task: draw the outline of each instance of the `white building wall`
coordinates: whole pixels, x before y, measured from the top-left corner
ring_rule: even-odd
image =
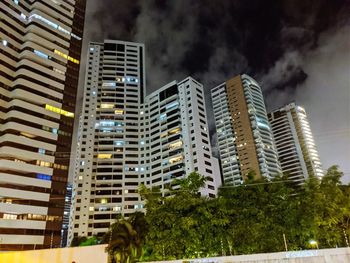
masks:
[[[225,82],[216,87],[211,90],[211,94],[215,120],[217,141],[221,163],[222,172],[223,176],[223,180],[225,184],[235,185],[239,185],[243,183],[243,179],[241,173],[240,166],[237,157],[237,153],[235,139],[236,141],[231,115],[229,109],[227,97],[226,87]]]
[[[206,187],[201,191],[203,195],[216,196],[217,188],[221,183],[217,158],[212,157],[207,121],[203,89],[202,85],[190,77],[180,82],[173,81],[145,97],[144,44],[107,40],[103,43],[90,43],[86,68],[84,98],[81,121],[79,147],[74,178],[73,205],[69,236],[69,242],[76,236],[103,235],[117,218],[126,217],[136,211],[144,211],[144,205],[138,193],[138,188],[141,183],[149,187],[158,186],[165,193],[166,186],[175,178],[182,178],[191,172],[196,171],[209,178]],[[116,51],[109,50],[116,44]]]
[[[305,111],[302,107],[295,105],[295,103],[291,103],[268,114],[272,129],[283,173],[289,177],[292,180],[296,182],[303,183],[311,174],[317,177],[322,177],[324,174],[311,131]]]

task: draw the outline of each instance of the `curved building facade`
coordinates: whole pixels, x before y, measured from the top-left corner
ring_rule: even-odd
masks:
[[[243,183],[250,173],[256,178],[265,177],[270,179],[281,172],[273,139],[271,128],[267,118],[267,114],[261,88],[255,80],[247,75],[239,75],[212,89],[212,100],[213,104],[219,150],[224,184],[230,184],[237,185]]]
[[[303,183],[308,178],[311,176],[321,178],[324,174],[317,150],[305,110],[294,103],[291,103],[268,114],[272,129],[280,163],[283,173],[287,175],[289,179],[294,181],[299,184]]]
[[[1,0],[0,5],[0,250],[16,250],[60,247],[62,224],[69,165],[77,88],[78,84],[79,64],[84,22],[85,0]]]

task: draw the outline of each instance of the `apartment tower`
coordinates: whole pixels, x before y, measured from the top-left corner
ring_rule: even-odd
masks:
[[[224,185],[237,185],[242,184],[249,174],[256,178],[267,177],[269,180],[281,172],[277,158],[277,154],[273,140],[272,133],[268,120],[261,88],[255,80],[247,75],[243,74],[230,79],[211,90],[211,94],[214,112],[217,136]]]
[[[1,13],[0,26],[0,60],[1,64],[0,79],[0,250],[15,250],[60,247],[62,221],[70,156],[79,68],[79,64],[82,40],[85,8],[85,0],[49,0],[45,1],[33,0],[2,0],[0,4]]]
[[[206,185],[201,191],[201,194],[210,197],[215,197],[217,192],[217,187],[221,184],[218,160],[212,156],[209,133],[208,128],[203,86],[191,77],[189,77],[179,82],[173,81],[152,93],[147,96],[141,111],[141,144],[146,143],[141,148],[141,169],[148,171],[144,174],[141,174],[141,179],[146,186],[151,187],[158,187],[165,192],[166,187],[176,178],[183,178],[188,174],[195,171],[208,178]]]
[[[268,114],[278,154],[279,160],[283,173],[286,175],[292,180],[298,183],[303,183],[308,177],[313,176],[321,178],[324,174],[317,150],[312,134],[305,110],[301,107],[296,105],[295,103],[291,103]]]
[[[201,193],[215,197],[217,183],[214,178],[218,168],[217,161],[211,154],[202,86],[190,77],[181,82],[172,82],[146,97],[144,50],[144,45],[138,43],[110,40],[103,43],[89,43],[88,52],[83,107],[80,131],[79,150],[74,178],[73,204],[69,240],[77,236],[103,235],[117,218],[128,216],[136,211],[144,211],[144,205],[138,193],[139,184],[144,184],[148,187],[157,186],[163,189],[174,178],[180,178],[197,169],[202,174],[211,178]],[[195,157],[189,156],[196,152]]]

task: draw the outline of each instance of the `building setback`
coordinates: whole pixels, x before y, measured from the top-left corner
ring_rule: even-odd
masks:
[[[89,43],[80,134],[79,149],[74,177],[75,187],[72,211],[72,218],[69,237],[70,241],[75,236],[83,236],[102,235],[107,231],[111,223],[122,216],[126,217],[138,210],[144,211],[143,204],[138,193],[139,184],[144,184],[148,187],[159,186],[162,190],[175,178],[180,178],[197,169],[201,174],[209,177],[206,187],[201,191],[204,195],[215,196],[218,182],[214,176],[219,176],[217,160],[211,154],[202,85],[191,78],[178,82],[172,82],[145,97],[145,78],[144,45],[138,43],[110,40],[103,43]]]
[[[268,120],[265,106],[261,90],[256,81],[247,75],[243,74],[230,79],[211,90],[211,94],[215,120],[217,136],[217,140],[219,151],[224,184],[235,185],[241,184],[246,180],[249,173],[254,174],[255,178],[267,177],[269,180],[281,172],[277,158],[277,154],[273,140],[272,133]]]
[[[305,110],[301,107],[296,105],[295,103],[291,103],[268,114],[269,119],[273,133],[281,167],[284,174],[297,183],[301,183],[310,176],[322,177],[324,174],[310,127]]]
[[[0,242],[1,250],[15,250],[60,247],[62,218],[63,214],[70,156],[79,68],[79,64],[84,22],[85,0],[68,1],[4,0],[0,2],[1,17],[0,22],[0,59],[1,63],[0,80]]]

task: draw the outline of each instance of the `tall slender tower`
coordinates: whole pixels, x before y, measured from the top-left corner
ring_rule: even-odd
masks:
[[[137,209],[142,209],[141,201],[137,192],[139,184],[139,176],[138,172],[140,159],[139,148],[139,108],[144,99],[145,87],[144,44],[111,40],[107,40],[103,43],[90,43],[88,49],[82,115],[80,131],[79,152],[77,168],[74,176],[73,213],[69,235],[69,241],[75,236],[82,236],[101,235],[107,231],[111,222],[122,216],[126,217]]]
[[[292,180],[298,183],[303,183],[308,177],[313,176],[320,178],[324,175],[324,173],[318,154],[306,113],[304,109],[294,103],[291,103],[268,114],[269,120],[270,121],[281,166],[283,173],[287,175]]]
[[[237,185],[242,183],[247,177],[249,173],[254,174],[256,178],[264,177],[268,178],[272,178],[281,172],[277,157],[276,151],[272,136],[272,132],[269,124],[261,89],[255,80],[246,75],[239,75],[212,89],[211,91],[215,120],[224,184],[228,184]]]
[[[72,137],[81,48],[84,22],[85,0],[68,1],[4,0],[0,2],[0,59],[1,63],[0,78],[0,250],[14,250],[56,247],[60,246],[62,218],[64,206]]]
[[[202,195],[215,196],[219,183],[215,176],[219,175],[217,160],[211,154],[202,85],[190,77],[180,82],[174,81],[145,97],[145,79],[144,44],[112,40],[105,40],[105,43],[90,43],[88,51],[88,59],[85,82],[83,109],[81,122],[78,158],[74,178],[72,217],[69,235],[69,241],[78,236],[103,235],[117,218],[126,217],[138,210],[144,211],[144,205],[138,193],[139,184],[158,187],[165,193],[166,187],[175,178],[182,178],[191,172],[196,171],[209,178],[206,186],[202,190]]]

